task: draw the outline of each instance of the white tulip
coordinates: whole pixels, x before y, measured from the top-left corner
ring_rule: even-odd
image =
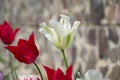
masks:
[[[60,49],[64,49],[67,48],[73,39],[77,29],[80,23],[80,21],[75,21],[72,27],[71,26],[70,21],[70,17],[65,15],[61,15],[61,18],[59,22],[54,20],[51,20],[50,19],[49,24],[50,27],[47,26],[45,22],[44,22],[40,24],[41,28],[38,30],[43,33],[48,40],[53,43],[56,47]]]
[[[103,77],[102,73],[100,73],[93,69],[89,70],[88,70],[85,75],[85,80],[104,80]]]
[[[76,80],[109,80],[107,79],[103,79],[103,77],[102,73],[100,73],[93,69],[88,70],[85,74],[85,76],[81,78],[81,75],[80,78],[76,78]],[[78,73],[78,75],[79,75],[79,74]]]

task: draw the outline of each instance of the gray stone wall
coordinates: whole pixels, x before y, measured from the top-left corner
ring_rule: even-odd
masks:
[[[13,28],[20,27],[21,31],[18,33],[15,42],[11,45],[16,45],[17,39],[22,38],[27,39],[32,31],[35,32],[35,39],[37,46],[40,50],[40,54],[37,60],[38,64],[40,64],[41,69],[42,68],[41,64],[44,64],[54,68],[60,67],[64,69],[63,59],[62,58],[59,50],[54,47],[44,36],[38,32],[39,25],[38,27],[39,22],[47,21],[50,19],[60,19],[59,15],[62,14],[70,15],[72,24],[74,20],[81,20],[82,23],[79,28],[75,38],[70,46],[70,47],[65,50],[69,64],[71,64],[72,63],[74,68],[73,72],[76,77],[77,77],[76,71],[82,72],[82,76],[88,69],[94,68],[99,71],[103,73],[105,78],[109,78],[112,80],[120,80],[120,14],[119,16],[120,10],[120,1],[118,0],[0,0],[0,23],[1,23],[5,20],[9,21]],[[26,73],[37,73],[33,66],[32,65],[28,65],[22,64],[17,61],[13,58],[13,60],[17,69],[17,73],[19,74]],[[1,56],[4,57],[6,63],[0,63],[0,71],[3,71],[5,75],[10,71],[9,68],[9,60],[7,52],[3,47],[6,46],[0,42],[1,43],[0,48]]]

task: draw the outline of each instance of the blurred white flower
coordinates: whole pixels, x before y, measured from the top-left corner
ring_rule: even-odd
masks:
[[[88,70],[85,74],[84,78],[78,78],[75,80],[104,80],[103,77],[102,73],[100,73],[93,69],[89,69],[91,70]]]
[[[78,27],[80,23],[80,21],[75,21],[72,27],[71,26],[70,21],[70,17],[65,15],[61,15],[61,18],[59,22],[54,20],[50,20],[49,23],[50,27],[47,26],[45,22],[44,22],[40,24],[41,28],[38,30],[43,33],[48,40],[53,43],[56,47],[60,49],[64,49],[68,47],[74,37],[75,34]]]
[[[89,70],[88,70],[85,75],[85,80],[103,80],[103,76],[102,73],[100,73],[93,69]]]

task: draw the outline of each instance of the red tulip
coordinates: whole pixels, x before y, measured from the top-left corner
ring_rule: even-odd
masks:
[[[17,28],[14,32],[11,27],[7,21],[3,21],[5,22],[2,24],[0,24],[0,37],[3,43],[7,45],[13,44],[11,43],[14,41],[16,33],[21,29]]]
[[[33,63],[36,59],[38,57],[39,53],[34,41],[34,35],[33,32],[30,36],[28,42],[27,40],[19,39],[17,46],[8,46],[4,48],[6,48],[13,53],[13,54],[18,61],[28,64]]]
[[[49,80],[72,80],[72,64],[67,70],[65,75],[61,70],[61,69],[58,68],[57,70],[54,70],[46,66],[44,66],[45,69],[47,73],[48,79]]]

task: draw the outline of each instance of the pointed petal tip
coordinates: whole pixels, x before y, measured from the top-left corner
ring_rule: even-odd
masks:
[[[76,24],[80,25],[81,21],[75,21]]]
[[[10,47],[8,46],[3,47],[7,49]]]
[[[34,32],[32,32],[29,38],[29,40],[34,40]]]
[[[42,65],[47,72],[48,69],[52,70],[54,70],[44,65]]]
[[[13,51],[13,48],[17,46],[5,46],[4,48],[8,49],[9,51]]]
[[[16,28],[15,33],[14,31],[15,35],[20,29],[21,28]]]
[[[5,25],[10,26],[9,22],[5,20],[3,24],[3,26],[7,26]]]
[[[4,24],[8,24],[8,21],[6,20],[5,19]]]

